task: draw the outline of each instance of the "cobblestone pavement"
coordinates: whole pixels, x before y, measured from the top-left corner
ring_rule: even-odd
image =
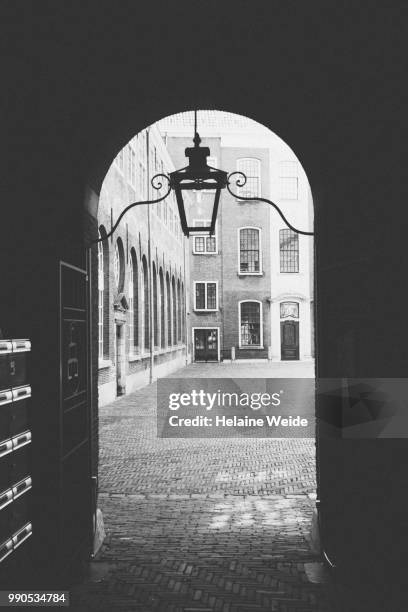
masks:
[[[156,384],[153,384],[100,409],[100,486],[99,505],[103,512],[107,537],[86,582],[72,591],[72,610],[199,612],[244,612],[274,610],[281,612],[331,611],[325,585],[309,579],[321,572],[320,561],[310,548],[308,539],[312,515],[315,484],[314,439],[157,439],[156,434],[155,405]],[[313,375],[313,364],[277,364],[272,369],[270,364],[230,364],[191,365],[172,376],[222,376],[263,377],[267,373],[276,377]]]

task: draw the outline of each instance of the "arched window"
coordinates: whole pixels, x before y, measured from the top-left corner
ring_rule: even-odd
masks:
[[[239,343],[239,347],[249,347],[258,348],[262,347],[263,341],[262,314],[262,304],[258,301],[242,301],[239,305],[239,326],[240,330]]]
[[[177,298],[178,318],[178,334],[177,338],[178,342],[181,342],[181,321],[182,317],[181,298],[181,293],[180,280],[178,280],[177,283]]]
[[[103,250],[103,246],[101,241],[98,244],[98,353],[99,359],[103,359],[103,336],[104,314],[103,310],[104,300],[104,273]]]
[[[145,256],[143,256],[142,261],[142,284],[143,306],[142,313],[143,323],[142,327],[143,331],[143,348],[146,350],[150,348],[150,337],[149,314],[149,287],[148,270],[147,261]]]
[[[239,228],[239,274],[260,274],[262,270],[260,236],[260,229],[252,227]]]
[[[299,237],[297,233],[289,229],[283,229],[279,231],[280,257],[280,273],[299,273]]]
[[[184,284],[183,281],[181,286],[182,304],[182,340],[184,344],[186,341],[185,333],[186,327],[186,323],[185,316],[186,318],[185,305],[185,297]]]
[[[166,279],[167,301],[167,324],[168,342],[168,346],[170,347],[172,343],[172,319],[171,312],[172,314],[171,303],[171,294],[169,274],[167,272],[166,275]]]
[[[124,282],[124,250],[122,241],[119,237],[115,243],[114,258],[114,274],[115,288],[118,294],[119,293],[123,292]]]
[[[138,313],[138,270],[136,254],[134,249],[132,247],[130,254],[129,279],[128,287],[129,307],[128,322],[129,320],[129,352],[132,354],[137,352],[139,344]]]
[[[158,325],[158,299],[157,284],[157,280],[156,267],[154,261],[152,267],[152,271],[153,279],[152,277],[153,287],[153,325],[154,343],[154,347],[158,347],[159,343],[158,334],[159,334]]]
[[[175,278],[173,275],[172,280],[172,311],[173,331],[172,335],[173,341],[173,345],[177,344],[177,306],[176,287]]]
[[[237,188],[237,192],[240,196],[247,197],[252,197],[261,196],[260,180],[261,176],[261,167],[259,159],[251,158],[242,158],[237,160],[237,170],[244,173],[247,179],[245,185]]]
[[[102,360],[109,357],[109,245],[107,240],[98,243],[98,358]],[[106,230],[102,225],[99,229],[99,235],[102,237],[106,236]]]
[[[161,348],[165,348],[165,299],[164,282],[163,271],[160,266],[159,274],[160,294],[160,328]]]

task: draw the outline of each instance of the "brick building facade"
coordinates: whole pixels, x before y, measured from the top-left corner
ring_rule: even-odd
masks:
[[[312,281],[313,243],[309,236],[299,236],[287,228],[276,212],[264,202],[240,202],[225,190],[221,196],[215,236],[195,235],[187,239],[182,234],[174,194],[159,204],[134,208],[119,225],[114,236],[98,244],[98,327],[99,401],[102,405],[182,366],[189,361],[217,361],[233,359],[306,360],[312,357],[313,298]],[[232,186],[232,190],[247,197],[263,195],[277,202],[292,223],[299,228],[308,229],[312,223],[310,190],[305,173],[290,148],[278,137],[255,122],[237,115],[204,111],[199,113],[203,145],[210,148],[209,164],[231,172],[243,171],[249,179],[244,187]],[[192,113],[183,113],[166,119],[139,133],[121,150],[109,169],[102,187],[98,216],[100,234],[107,233],[125,206],[135,201],[158,198],[163,192],[152,189],[151,178],[157,174],[186,166],[185,148],[191,146]],[[211,218],[214,193],[198,190],[184,197],[189,223],[199,225]]]
[[[313,242],[311,237],[299,235],[289,230],[277,213],[264,202],[240,202],[224,189],[221,196],[215,237],[193,236],[189,239],[190,283],[189,326],[192,358],[196,361],[232,359],[306,360],[312,358],[313,312]],[[264,196],[276,202],[294,226],[306,230],[312,227],[312,203],[310,189],[305,172],[291,149],[277,136],[256,122],[237,115],[204,111],[198,113],[202,145],[210,148],[209,164],[229,172],[243,171],[248,178],[246,185],[240,188],[232,185],[232,191],[248,197]],[[192,113],[183,113],[165,119],[158,123],[176,167],[185,166],[184,149],[191,145]],[[213,193],[194,192],[189,218],[197,226],[211,218]]]
[[[102,405],[182,366],[190,359],[186,342],[186,300],[189,294],[187,241],[181,231],[175,199],[173,194],[158,204],[136,207],[124,218],[113,235],[98,245],[98,323],[99,403]],[[101,192],[98,214],[99,231],[101,235],[108,232],[124,208],[132,202],[159,198],[163,193],[152,188],[151,179],[155,174],[175,170],[157,127],[153,126],[137,134],[119,153],[106,175]]]

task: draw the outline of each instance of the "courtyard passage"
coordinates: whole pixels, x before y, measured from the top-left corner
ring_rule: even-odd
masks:
[[[103,513],[107,538],[92,566],[88,581],[72,591],[72,603],[75,610],[206,612],[244,612],[268,610],[301,612],[333,609],[326,604],[325,585],[311,580],[321,560],[311,550],[309,538],[315,491],[315,445],[313,439],[185,439],[157,439],[156,434],[156,383],[100,409],[100,458],[99,505]],[[242,364],[193,364],[173,374],[174,377],[313,377],[313,363]]]

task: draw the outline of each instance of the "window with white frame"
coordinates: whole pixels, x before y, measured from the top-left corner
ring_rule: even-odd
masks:
[[[244,197],[254,197],[261,196],[261,167],[260,160],[255,158],[242,158],[237,160],[237,171],[245,173],[246,179],[246,183],[241,187],[237,186],[237,195]]]
[[[215,227],[215,232],[213,236],[211,236],[207,233],[203,234],[193,234],[193,253],[196,254],[204,254],[204,255],[217,253],[217,224]],[[197,220],[197,219],[193,221],[194,227],[209,226],[212,220],[207,219]]]
[[[279,198],[287,200],[298,200],[298,165],[297,161],[283,161],[279,163]]]
[[[239,274],[261,274],[261,259],[260,236],[260,228],[245,227],[247,228],[240,228],[239,233]]]
[[[279,232],[280,258],[280,273],[299,273],[299,237],[297,233],[289,229],[281,229]]]
[[[211,281],[194,281],[194,309],[201,311],[216,311],[218,307],[217,282]]]
[[[104,344],[103,340],[104,334],[104,254],[102,242],[99,242],[98,245],[98,356],[101,361],[104,356]]]
[[[239,347],[249,347],[258,348],[262,346],[263,340],[262,317],[262,306],[261,302],[255,301],[244,301],[239,304],[239,324],[240,328]]]

